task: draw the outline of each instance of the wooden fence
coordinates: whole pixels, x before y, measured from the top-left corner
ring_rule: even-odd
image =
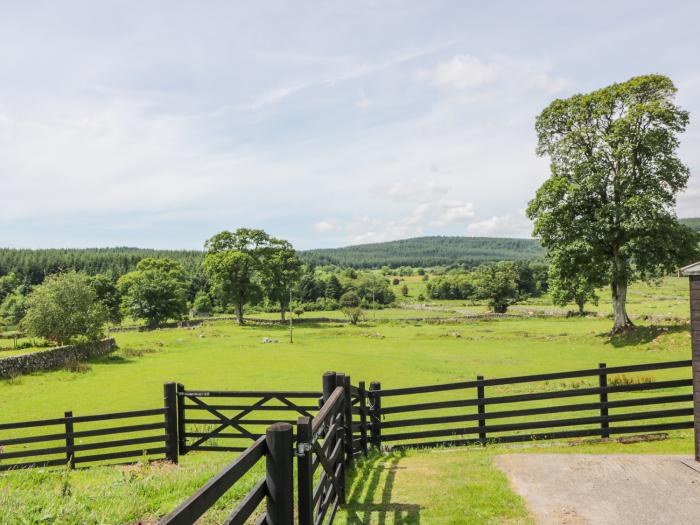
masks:
[[[607,367],[604,363],[593,369],[492,379],[479,376],[473,381],[382,390],[380,383],[372,383],[369,392],[372,444],[377,447],[387,444],[392,448],[429,447],[572,438],[591,436],[607,437],[623,434],[634,434],[692,428],[692,379],[657,380],[653,377],[631,378],[623,374],[682,368],[687,368],[690,376],[690,360],[638,365]],[[515,385],[526,385],[527,392],[504,395],[493,390],[509,391]],[[565,379],[579,380],[560,388],[550,382]],[[577,403],[559,404],[556,400],[577,398]],[[590,386],[581,378],[593,378],[597,386]],[[542,416],[563,414],[567,417],[553,419]],[[638,408],[656,406],[652,411]],[[531,390],[534,384],[539,384],[539,389]],[[651,396],[638,394],[654,392]],[[433,399],[437,393],[441,399]]]
[[[175,383],[165,384],[165,407],[159,408],[93,415],[74,415],[72,411],[67,411],[59,418],[0,424],[0,471],[37,467],[67,465],[71,468],[92,463],[136,458],[167,459],[174,462],[178,462]],[[8,431],[13,431],[18,437],[3,437]]]
[[[225,523],[240,524],[255,516],[257,524],[290,525],[294,522],[294,490],[299,525],[332,524],[338,508],[345,502],[345,476],[348,466],[370,449],[447,446],[596,436],[604,437],[693,428],[690,360],[612,367],[602,364],[592,369],[492,379],[479,376],[473,381],[384,389],[379,382],[351,384],[350,377],[333,371],[323,375],[322,392],[186,390],[182,384],[166,383],[164,408],[78,417],[69,412],[58,419],[0,424],[0,470],[46,465],[70,465],[155,455],[177,462],[179,455],[193,451],[240,452],[239,456],[168,516],[160,524],[192,524],[263,459],[266,473],[230,514]],[[41,428],[60,425],[62,432],[2,437],[3,431]],[[121,434],[120,439],[95,442],[91,438]],[[119,421],[122,426],[104,427],[104,421]],[[294,457],[297,462],[296,487],[292,473]],[[687,371],[688,378],[678,379],[677,369]],[[51,441],[61,445],[34,449]],[[633,376],[651,371],[657,375]],[[299,418],[295,421],[288,416],[291,412]],[[22,463],[5,464],[16,458]]]
[[[265,427],[280,422],[295,424],[297,415],[310,417],[318,411],[322,392],[298,391],[232,391],[188,390],[181,384],[177,384],[180,455],[193,451],[241,452],[247,449],[251,442],[265,435]],[[290,412],[295,414],[293,418],[289,417]]]

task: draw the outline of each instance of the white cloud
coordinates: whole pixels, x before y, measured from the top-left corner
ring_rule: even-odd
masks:
[[[337,221],[333,219],[329,220],[325,220],[319,221],[313,224],[313,229],[320,233],[324,233],[332,231],[337,228]]]
[[[570,87],[574,82],[569,78],[553,74],[551,62],[544,60],[535,60],[506,57],[499,57],[489,62],[470,55],[458,55],[440,63],[431,69],[418,70],[416,76],[420,79],[449,91],[462,91],[489,86],[501,86],[506,85],[516,89],[527,87],[554,93]],[[483,99],[472,95],[465,101],[477,101]]]
[[[524,210],[519,210],[516,212],[494,217],[469,224],[467,228],[467,233],[472,236],[520,237],[530,237],[532,230],[532,224],[526,216]]]
[[[464,89],[483,86],[491,83],[496,80],[501,72],[501,67],[496,64],[483,62],[481,59],[468,55],[459,55],[439,64],[430,70],[422,70],[418,72],[418,77],[427,80],[428,82],[441,87],[451,89]]]

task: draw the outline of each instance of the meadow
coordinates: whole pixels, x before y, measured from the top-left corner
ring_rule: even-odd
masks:
[[[633,296],[640,311],[673,312],[678,320],[639,319],[639,328],[632,336],[608,338],[611,321],[603,317],[513,317],[442,322],[397,320],[401,317],[420,317],[423,313],[407,308],[370,311],[366,321],[357,326],[341,323],[300,324],[294,327],[294,343],[289,343],[287,326],[237,326],[231,321],[209,322],[197,327],[114,333],[120,349],[112,356],[93,360],[81,371],[57,370],[0,381],[0,422],[55,417],[70,409],[77,415],[162,406],[163,382],[180,381],[189,389],[321,389],[321,374],[330,369],[350,374],[354,382],[378,380],[386,388],[471,380],[479,373],[487,378],[591,368],[604,361],[608,366],[687,359],[691,340],[681,306],[684,300],[687,319],[687,281],[669,278],[657,287],[637,287]],[[691,431],[674,431],[663,441],[624,445],[616,443],[524,448],[501,445],[374,456],[358,464],[350,475],[348,504],[339,523],[531,523],[523,502],[509,490],[506,478],[490,464],[493,454],[546,451],[605,453],[691,453]],[[0,508],[7,509],[0,518],[0,523],[154,523],[231,459],[233,455],[194,452],[182,457],[180,466],[163,464],[92,468],[83,470],[46,469],[0,475]],[[261,469],[218,503],[202,523],[216,523],[254,481]],[[687,377],[688,370],[654,371],[655,380]],[[431,316],[451,316],[449,312],[430,311]],[[512,388],[514,393],[530,387],[524,385]],[[263,344],[263,338],[274,339],[275,343]],[[417,279],[412,295],[423,282]],[[310,312],[304,316],[315,317],[320,313]],[[450,310],[452,305],[436,305]]]

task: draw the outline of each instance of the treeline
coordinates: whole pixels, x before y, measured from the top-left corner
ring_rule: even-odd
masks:
[[[379,268],[386,265],[395,268],[400,266],[427,267],[455,265],[462,265],[472,268],[488,262],[530,260],[539,260],[544,258],[544,252],[538,241],[533,239],[488,238],[483,237],[431,236],[386,242],[327,249],[317,249],[301,252],[300,256],[303,260],[319,265],[329,264],[357,268]]]
[[[426,292],[430,299],[486,300],[491,308],[498,313],[505,313],[509,306],[530,297],[537,297],[547,292],[549,287],[547,265],[539,263],[501,261],[503,262],[485,264],[471,271],[460,269],[449,270],[442,275],[437,275],[426,283]]]
[[[204,253],[196,250],[159,250],[124,247],[112,248],[62,249],[22,249],[0,248],[0,276],[11,274],[30,285],[41,284],[47,275],[73,270],[92,275],[103,274],[115,279],[135,269],[139,261],[146,258],[168,258],[179,262],[188,273],[193,274],[200,271]]]

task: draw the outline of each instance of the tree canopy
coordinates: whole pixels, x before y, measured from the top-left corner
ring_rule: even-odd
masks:
[[[610,284],[615,319],[613,333],[623,332],[632,326],[625,307],[628,284],[639,279],[653,279],[671,271],[696,256],[698,236],[679,223],[675,215],[676,194],[687,186],[689,171],[677,156],[678,136],[688,124],[689,114],[673,103],[676,88],[669,78],[659,75],[645,75],[592,92],[554,101],[536,118],[537,154],[550,157],[550,176],[538,190],[526,211],[535,224],[534,234],[539,237],[551,261],[558,267],[563,278],[584,277],[592,287]]]

